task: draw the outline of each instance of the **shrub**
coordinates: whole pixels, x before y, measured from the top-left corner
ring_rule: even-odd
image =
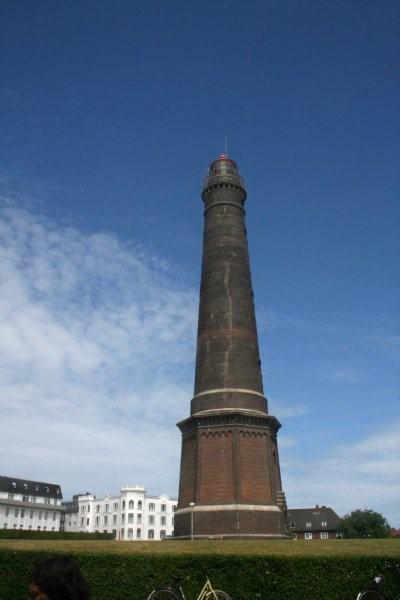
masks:
[[[92,587],[91,600],[145,600],[152,589],[158,585],[171,582],[174,577],[180,577],[188,599],[195,600],[208,574],[214,587],[225,590],[235,600],[281,600],[305,598],[309,600],[346,600],[355,599],[358,591],[366,584],[371,577],[382,569],[383,563],[397,560],[393,557],[303,557],[212,555],[121,554],[78,552],[72,554]],[[0,599],[17,600],[26,597],[26,588],[30,574],[37,563],[54,554],[47,552],[28,551],[20,552],[2,549],[0,553]]]

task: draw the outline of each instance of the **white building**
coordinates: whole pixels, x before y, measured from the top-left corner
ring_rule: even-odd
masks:
[[[41,531],[59,531],[61,515],[64,509],[61,504],[62,496],[60,485],[27,480],[4,476],[0,476],[0,527],[4,529],[32,530]]]
[[[177,501],[163,494],[159,496],[148,496],[144,487],[140,486],[122,486],[120,495],[116,496],[106,494],[104,498],[97,498],[89,493],[74,496],[74,500],[70,503],[64,503],[66,508],[64,528],[67,531],[112,533],[115,539],[124,540],[159,540],[172,535],[174,527],[174,513],[176,509]]]

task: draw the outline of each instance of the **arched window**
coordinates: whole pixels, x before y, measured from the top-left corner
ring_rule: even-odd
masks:
[[[133,530],[134,529],[130,528],[128,530],[127,537],[128,535],[128,539],[133,539]]]
[[[124,499],[122,502],[122,508],[125,509],[125,506],[126,504]]]
[[[163,539],[166,537],[166,532],[165,530],[161,530],[160,533],[160,538]]]
[[[123,539],[124,537],[124,531],[123,527],[120,531],[120,538]]]
[[[134,502],[133,500],[129,500],[129,509],[134,509]]]
[[[136,534],[137,539],[140,539],[141,537],[141,530],[139,527],[137,530],[137,536]]]
[[[148,530],[148,539],[154,539],[154,531],[155,530],[152,529]]]
[[[138,502],[138,510],[141,510],[142,508],[142,502],[140,499]]]

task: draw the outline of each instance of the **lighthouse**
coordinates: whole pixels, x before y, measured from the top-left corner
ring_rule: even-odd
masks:
[[[277,439],[280,422],[269,413],[267,399],[264,395],[245,220],[246,187],[236,162],[223,153],[210,164],[202,185],[201,195],[204,206],[204,226],[194,394],[191,400],[190,416],[177,423],[182,435],[182,442],[178,506],[175,514],[174,535],[178,538],[287,538],[285,495],[282,488]]]

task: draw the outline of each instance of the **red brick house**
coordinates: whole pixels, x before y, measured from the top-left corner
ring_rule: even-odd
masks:
[[[330,507],[316,505],[314,508],[288,509],[287,513],[288,517],[289,530],[294,539],[304,539],[308,540],[317,539],[335,539],[342,536],[339,531],[340,518]]]

